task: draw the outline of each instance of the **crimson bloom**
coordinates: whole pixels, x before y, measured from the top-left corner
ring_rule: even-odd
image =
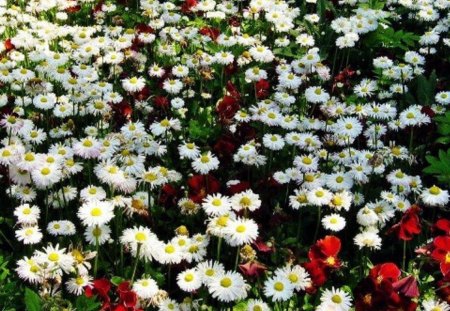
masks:
[[[267,270],[267,267],[263,264],[257,261],[250,261],[242,265],[240,263],[239,268],[244,275],[250,277],[258,277],[262,274]]]
[[[308,254],[310,261],[319,261],[323,263],[326,267],[336,268],[340,267],[341,263],[337,256],[341,248],[341,242],[339,238],[335,236],[326,236],[325,238],[317,241],[315,245],[312,246]]]
[[[201,203],[204,198],[209,194],[218,192],[220,188],[220,184],[218,180],[213,176],[208,174],[209,175],[195,175],[189,178],[187,182],[189,187],[189,198],[193,201],[197,203]]]
[[[418,215],[420,211],[419,205],[412,205],[404,214],[400,222],[392,226],[388,233],[395,233],[398,238],[404,241],[408,241],[412,239],[414,235],[420,234],[421,230],[420,220]]]
[[[443,275],[446,276],[450,271],[450,237],[448,236],[438,236],[434,239],[433,244],[434,248],[431,254],[432,258],[440,263],[440,269]]]
[[[439,234],[450,235],[450,220],[443,218],[439,219],[438,219],[432,228],[432,229],[435,234],[437,233]]]

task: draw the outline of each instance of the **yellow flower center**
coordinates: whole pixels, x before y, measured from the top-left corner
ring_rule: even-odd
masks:
[[[60,257],[59,254],[52,252],[54,253],[50,253],[48,256],[48,259],[53,262],[57,262],[58,261]]]
[[[212,200],[211,204],[216,207],[218,207],[222,205],[222,201],[220,199],[216,198]]]
[[[145,234],[141,232],[139,232],[135,234],[135,239],[139,242],[144,242],[146,239],[147,238]]]
[[[102,210],[98,207],[94,207],[91,211],[91,213],[90,211],[91,216],[98,217],[102,215]]]
[[[223,287],[227,288],[231,286],[232,284],[232,280],[228,277],[223,278],[220,282],[220,285]]]
[[[93,145],[92,141],[87,139],[88,140],[84,140],[83,142],[83,146],[86,147],[92,147]]]
[[[175,252],[175,250],[174,246],[170,245],[169,245],[165,247],[165,252],[169,254],[171,254]]]
[[[190,282],[193,281],[194,277],[193,274],[188,273],[188,274],[185,275],[184,279],[186,282]]]
[[[312,159],[308,157],[304,157],[302,160],[302,163],[308,165],[310,165],[312,163]]]
[[[245,232],[246,231],[246,227],[243,225],[238,225],[236,228],[236,232],[241,233]]]
[[[291,283],[296,283],[298,280],[298,276],[296,274],[291,273],[288,277]]]
[[[275,290],[280,292],[281,291],[285,290],[284,289],[284,284],[281,282],[275,282],[274,287]]]
[[[438,187],[434,185],[435,186],[433,186],[429,189],[429,193],[433,195],[437,195],[441,193],[441,189]]]
[[[84,279],[81,277],[77,277],[75,281],[76,284],[80,286],[80,285],[84,284]]]
[[[41,174],[45,176],[48,176],[46,175],[50,174],[50,169],[48,168],[44,168],[41,170]]]
[[[335,294],[337,295],[333,295],[331,299],[334,303],[339,304],[342,302],[342,299],[339,295]]]
[[[251,200],[247,197],[242,197],[244,198],[241,198],[239,202],[241,206],[246,206],[246,207],[250,205],[251,204]]]

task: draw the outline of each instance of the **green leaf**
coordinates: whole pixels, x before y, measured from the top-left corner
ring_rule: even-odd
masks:
[[[123,278],[119,276],[113,276],[111,279],[112,285],[113,283],[116,287],[117,286],[124,281],[124,278]]]
[[[83,295],[78,297],[75,304],[76,306],[76,310],[81,311],[91,311],[98,310],[101,304],[100,302],[96,301],[94,297],[89,298]]]
[[[41,303],[41,299],[39,295],[35,292],[32,290],[28,288],[25,288],[25,303],[27,311],[40,311],[42,310]]]

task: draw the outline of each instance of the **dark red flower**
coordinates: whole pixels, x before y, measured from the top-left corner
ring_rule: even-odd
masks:
[[[231,157],[236,149],[236,146],[232,138],[228,136],[223,136],[219,138],[219,139],[216,143],[213,148],[215,154],[222,158],[226,157],[227,158]]]
[[[200,35],[201,34],[210,37],[213,41],[217,41],[216,40],[220,34],[220,30],[216,28],[210,27],[205,27],[207,26],[203,27],[199,30]]]
[[[167,97],[158,95],[154,97],[153,102],[156,107],[160,109],[167,110],[169,107],[170,103],[168,98]]]
[[[239,100],[241,97],[241,95],[236,86],[230,81],[228,81],[226,85],[226,89],[230,96],[231,96]]]
[[[246,190],[250,189],[251,186],[249,182],[247,181],[240,181],[239,183],[230,185],[228,187],[228,193],[231,195],[242,192]]]
[[[413,298],[415,297],[419,297],[420,294],[416,278],[414,276],[410,275],[410,276],[404,278],[394,283],[393,284],[393,288],[398,292],[402,294],[407,297]]]
[[[231,96],[225,95],[216,108],[216,112],[217,112],[221,121],[226,123],[229,122],[240,108],[240,106],[237,99],[236,98]]]
[[[450,304],[450,273],[449,273],[442,279],[437,282],[436,286],[438,295],[445,301]]]
[[[435,115],[436,114],[433,109],[429,106],[423,106],[421,110],[421,112],[427,115],[431,118],[433,118]]]
[[[181,6],[181,10],[183,13],[187,13],[191,12],[192,8],[196,6],[198,2],[196,1],[198,0],[185,0]]]
[[[447,275],[450,271],[450,236],[438,236],[434,238],[433,244],[434,248],[431,254],[432,258],[440,263],[440,269],[443,275]]]
[[[229,18],[228,23],[230,26],[235,27],[239,27],[241,24],[241,22],[237,16],[233,16]]]
[[[262,79],[257,82],[256,81],[255,87],[256,95],[258,99],[264,99],[268,97],[269,96],[269,92],[270,84],[267,80]]]
[[[137,295],[134,291],[130,290],[123,293],[120,298],[123,305],[128,308],[132,308],[133,308],[133,310],[137,303]]]
[[[262,274],[267,270],[267,267],[263,264],[257,261],[250,261],[242,265],[240,263],[239,268],[245,276],[250,277],[258,277]]]
[[[260,238],[258,237],[254,243],[253,241],[253,244],[259,252],[267,253],[274,252],[275,249],[274,246],[270,246]]]
[[[65,9],[65,12],[70,14],[71,13],[75,13],[81,10],[81,6],[79,5],[73,5],[75,6],[71,6]]]
[[[176,203],[178,194],[178,190],[176,188],[169,184],[165,184],[161,189],[161,193],[159,199],[159,203],[167,207],[172,206]]]
[[[201,203],[204,198],[209,194],[215,193],[220,190],[220,184],[218,180],[213,176],[208,174],[209,175],[195,175],[188,179],[187,183],[189,187],[189,195],[190,199],[197,203]]]
[[[327,268],[323,263],[322,261],[318,260],[312,260],[314,261],[307,262],[303,264],[304,267],[308,272],[315,287],[319,287],[323,285],[327,281],[328,275]]]
[[[317,241],[315,245],[312,246],[308,254],[309,259],[312,261],[321,261],[325,265],[333,268],[337,268],[341,265],[340,261],[337,256],[341,248],[341,243],[340,239],[334,236],[326,236],[325,238]]]
[[[143,101],[147,100],[150,95],[150,88],[148,86],[144,86],[143,89],[137,92],[133,93],[133,97],[137,100],[139,101]]]
[[[136,29],[138,33],[153,33],[154,31],[154,29],[150,26],[148,24],[142,23],[140,23],[136,25],[135,29]]]
[[[407,241],[412,239],[414,235],[420,234],[421,230],[420,220],[418,215],[420,211],[420,207],[417,205],[412,205],[404,214],[400,222],[392,226],[388,233],[395,233],[398,238],[402,240]]]

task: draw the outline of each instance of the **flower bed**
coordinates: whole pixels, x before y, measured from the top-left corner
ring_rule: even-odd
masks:
[[[120,0],[116,1],[64,0],[0,1],[0,139],[1,206],[0,213],[0,305],[3,310],[338,310],[405,310],[450,311],[450,220],[448,211],[450,175],[450,126],[449,45],[449,0],[301,0],[199,1]]]

